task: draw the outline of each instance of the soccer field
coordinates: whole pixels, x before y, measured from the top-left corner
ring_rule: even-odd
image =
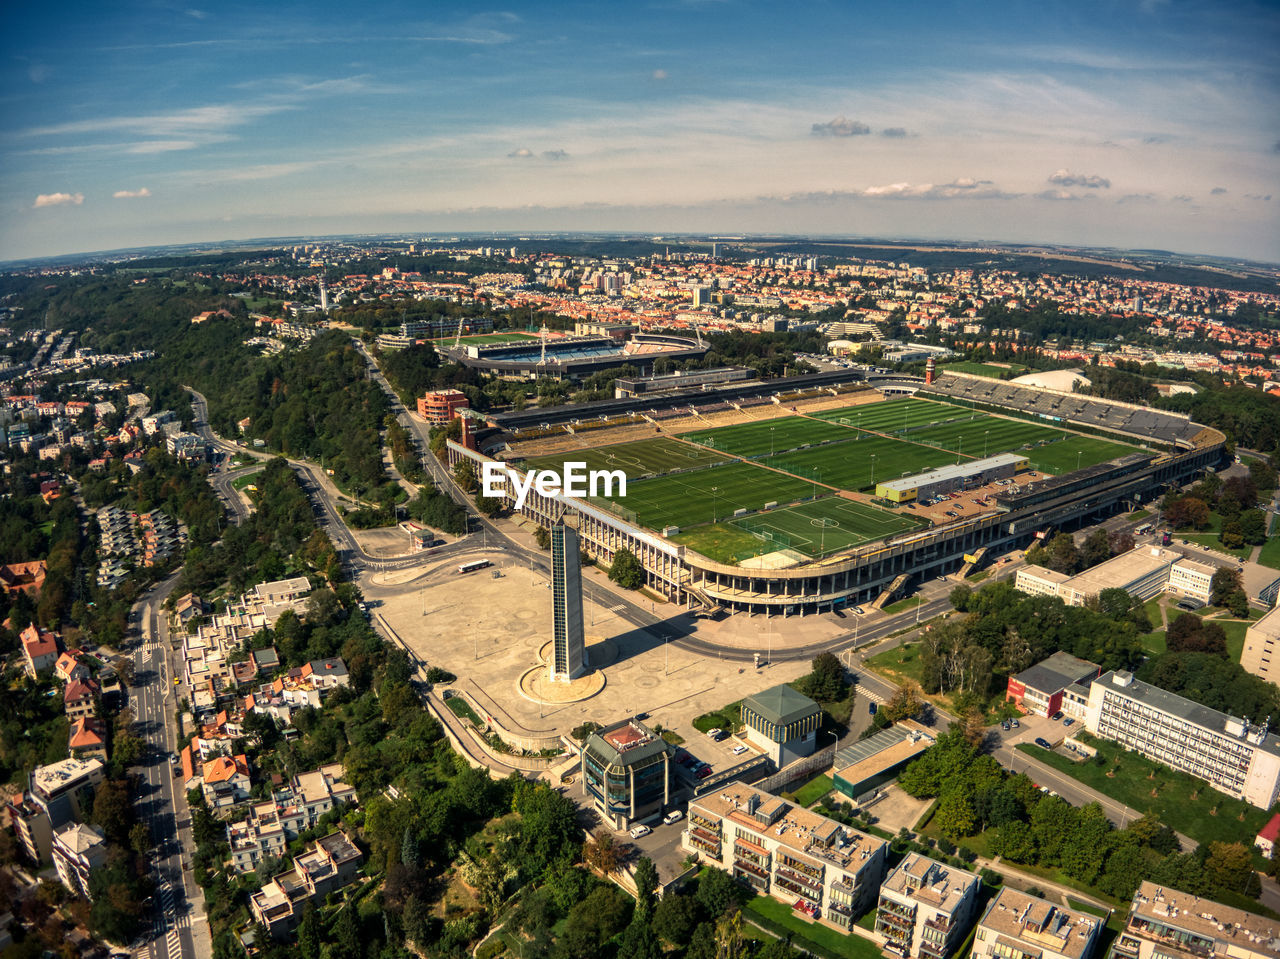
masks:
[[[628,513],[634,513],[637,522],[651,529],[660,530],[666,526],[687,526],[730,518],[736,509],[759,510],[768,502],[790,503],[813,494],[812,484],[794,477],[764,469],[749,463],[732,462],[710,469],[645,479],[628,484],[627,497],[615,501]]]
[[[796,416],[784,416],[772,420],[752,422],[714,429],[681,434],[682,438],[733,455],[750,458],[798,448],[802,446],[849,438],[849,430],[843,426]]]
[[[1066,438],[1029,451],[1027,455],[1033,469],[1044,472],[1058,474],[1098,464],[1137,451],[1134,447],[1128,446],[1102,439],[1074,434],[1067,434]]]
[[[981,457],[1013,450],[1031,443],[1050,442],[1063,436],[1065,432],[1030,423],[982,415],[977,418],[910,430],[900,435],[903,439],[961,453],[970,457]]]
[[[523,465],[527,468],[561,470],[564,462],[585,462],[588,469],[624,470],[629,480],[685,469],[725,462],[728,458],[712,450],[693,446],[663,436],[628,443],[588,448],[530,459]]]
[[[464,334],[461,339],[461,344],[494,344],[537,339],[537,335],[521,332],[510,331],[486,334]],[[457,336],[447,336],[431,340],[435,345],[452,346]]]
[[[850,427],[879,432],[891,433],[912,427],[972,416],[972,411],[954,405],[930,400],[899,399],[876,403],[868,403],[846,408],[819,412],[810,415],[816,418]]]
[[[875,482],[898,478],[904,473],[916,473],[957,461],[956,455],[945,450],[916,445],[863,432],[853,434],[858,438],[839,443],[783,454],[763,460],[765,465],[786,471],[800,477],[846,490],[871,489]]]

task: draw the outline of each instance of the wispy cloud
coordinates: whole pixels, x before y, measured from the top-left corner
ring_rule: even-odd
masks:
[[[72,205],[83,205],[84,197],[83,193],[68,193],[58,192],[49,194],[41,194],[36,197],[32,208],[38,208],[71,204]]]
[[[525,147],[521,147],[514,150],[507,154],[508,158],[519,159],[532,159],[534,155],[533,151]]]
[[[868,187],[862,190],[859,195],[866,198],[931,199],[1013,199],[1020,195],[1000,190],[992,180],[968,178],[960,178],[943,184],[902,182]]]
[[[867,135],[871,133],[871,129],[867,124],[840,116],[824,123],[814,123],[811,127],[811,134],[816,136],[831,137],[846,137]]]
[[[1228,190],[1225,188],[1220,186],[1216,186],[1210,190],[1210,195],[1224,195],[1228,193]]]
[[[651,76],[653,80],[660,81],[668,79],[669,75],[667,70],[659,68],[652,71]]]
[[[880,130],[880,135],[884,137],[893,138],[906,138],[909,134],[905,127],[891,127]]]
[[[151,196],[151,192],[147,187],[143,187],[136,190],[132,190],[124,189],[113,192],[113,198],[120,199],[145,198]]]
[[[1048,177],[1048,182],[1064,187],[1081,187],[1089,189],[1109,189],[1111,185],[1109,179],[1098,175],[1075,174],[1064,168],[1056,171]]]
[[[542,159],[553,161],[565,160],[569,158],[569,154],[563,149],[547,150],[542,153]]]
[[[1070,202],[1083,200],[1089,198],[1088,196],[1074,194],[1067,190],[1063,189],[1051,189],[1040,192],[1034,195],[1038,199],[1057,202]]]

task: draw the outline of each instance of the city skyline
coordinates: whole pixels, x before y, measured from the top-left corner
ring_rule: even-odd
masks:
[[[261,9],[238,3],[201,8],[147,3],[13,11],[7,19],[0,259],[264,236],[372,232],[588,230],[831,234],[1140,247],[1280,261],[1280,96],[1274,51],[1280,16],[1267,4],[1209,5],[1137,1],[1049,6],[922,4],[867,13],[852,7],[808,5],[782,13],[764,4],[665,2],[608,11],[577,4],[461,12],[388,4],[373,22],[350,23],[333,3]]]

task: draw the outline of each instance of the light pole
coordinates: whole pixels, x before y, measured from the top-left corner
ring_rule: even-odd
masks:
[[[817,495],[817,484],[820,473],[817,467],[813,467],[812,471],[814,475],[813,484],[813,497],[816,501]]]
[[[989,430],[984,430],[984,452],[983,457],[986,458],[988,453],[988,446]]]
[[[718,521],[717,506],[717,502],[718,486],[714,486],[710,488],[713,498],[713,524]]]
[[[1082,454],[1082,450],[1078,450],[1077,455],[1077,470],[1079,470],[1081,461]]]
[[[874,473],[876,454],[872,453],[870,458],[871,460],[871,473],[870,482],[874,495],[875,482],[874,477]]]
[[[770,441],[771,443],[770,454],[771,458],[774,454],[774,427],[770,427]]]

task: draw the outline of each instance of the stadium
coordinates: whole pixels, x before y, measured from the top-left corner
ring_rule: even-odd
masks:
[[[526,378],[548,376],[564,379],[580,379],[602,370],[628,365],[645,374],[652,373],[654,364],[659,359],[682,361],[701,358],[708,350],[695,339],[671,335],[636,333],[628,341],[620,342],[610,336],[574,336],[550,338],[461,343],[456,347],[443,346],[444,352],[455,362],[495,376]]]
[[[844,371],[840,379],[786,381],[787,393],[768,383],[699,394],[697,404],[655,406],[643,399],[498,416],[467,445],[448,443],[450,461],[499,459],[516,470],[560,468],[565,461],[585,462],[589,469],[625,470],[629,480],[626,498],[587,501],[530,493],[520,512],[543,527],[564,521],[578,528],[585,552],[605,565],[624,547],[642,560],[649,588],[695,610],[801,615],[857,604],[883,604],[915,580],[979,568],[987,555],[1028,544],[1038,532],[1080,524],[1147,500],[1222,460],[1225,437],[1176,413],[948,373],[932,381],[874,371]]]

